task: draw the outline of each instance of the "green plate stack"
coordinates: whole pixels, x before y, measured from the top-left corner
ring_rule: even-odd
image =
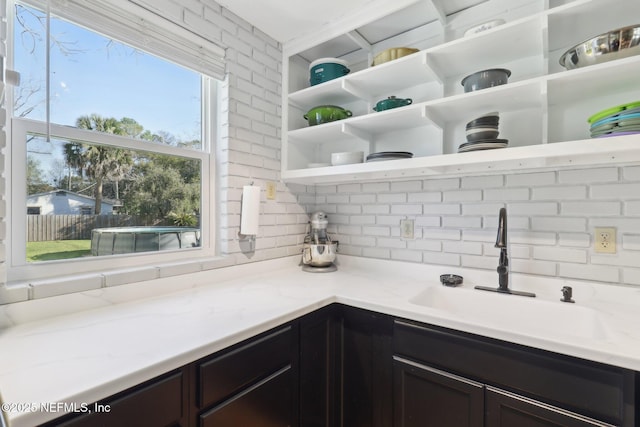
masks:
[[[640,133],[640,101],[636,101],[603,110],[595,114],[588,118],[588,122],[590,125],[590,132],[592,138],[606,137],[623,135],[636,134]]]

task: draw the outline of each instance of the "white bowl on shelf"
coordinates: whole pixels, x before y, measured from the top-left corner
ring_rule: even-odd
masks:
[[[339,152],[331,154],[331,164],[334,166],[352,164],[358,163],[362,163],[364,159],[364,151],[355,151],[353,152]]]

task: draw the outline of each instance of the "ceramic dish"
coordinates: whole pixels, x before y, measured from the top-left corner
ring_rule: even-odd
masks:
[[[373,153],[367,156],[366,161],[369,162],[389,160],[402,159],[412,158],[414,153],[408,152],[376,152],[378,153]]]
[[[479,33],[490,29],[505,23],[505,19],[495,19],[490,21],[474,26],[465,31],[464,36],[467,36]]]
[[[589,117],[587,120],[589,123],[593,123],[610,116],[616,115],[623,111],[628,110],[635,110],[636,108],[640,108],[640,101],[636,101],[629,103],[620,105],[603,110]]]
[[[331,165],[335,166],[351,164],[359,163],[363,162],[364,153],[361,151],[356,151],[352,152],[339,152],[331,154]]]
[[[499,69],[490,69],[479,71],[465,77],[461,82],[465,93],[506,84],[511,74],[511,71],[507,69]]]

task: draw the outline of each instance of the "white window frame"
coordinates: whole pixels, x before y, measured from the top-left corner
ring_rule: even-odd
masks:
[[[12,117],[8,122],[7,134],[11,142],[7,145],[7,198],[11,204],[8,214],[7,236],[10,249],[6,255],[8,283],[22,282],[61,276],[95,273],[132,267],[157,266],[168,263],[192,261],[196,258],[216,257],[215,172],[214,142],[216,137],[217,117],[220,108],[218,95],[222,83],[218,80],[202,75],[201,92],[202,106],[202,142],[200,150],[176,147],[104,133],[97,132],[22,118]],[[26,262],[26,224],[27,220],[26,187],[26,138],[29,133],[92,143],[201,160],[201,246],[197,248],[183,249],[175,251],[163,251],[81,258],[33,263]],[[11,0],[7,43],[10,65],[13,53],[13,41],[14,6]],[[6,90],[6,106],[10,109],[13,104],[13,90]],[[86,22],[78,22],[70,19],[74,24],[91,28]],[[171,58],[162,58],[171,62]]]

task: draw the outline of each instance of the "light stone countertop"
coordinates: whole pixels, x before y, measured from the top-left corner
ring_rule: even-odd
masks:
[[[338,272],[317,274],[300,271],[298,256],[247,264],[134,284],[0,306],[0,393],[4,402],[12,404],[54,402],[89,404],[205,356],[334,302],[473,333],[640,371],[640,289],[551,278],[513,275],[511,288],[536,292],[536,299],[474,290],[476,284],[495,286],[498,274],[486,271],[352,257],[340,255]],[[63,412],[27,412],[7,413],[10,427],[30,426],[59,417]],[[440,286],[439,275],[451,273],[463,275],[466,283],[456,289]],[[561,286],[572,286],[576,304],[560,303]],[[429,306],[412,303],[419,299]]]

